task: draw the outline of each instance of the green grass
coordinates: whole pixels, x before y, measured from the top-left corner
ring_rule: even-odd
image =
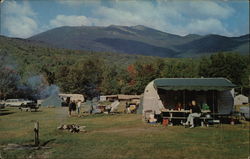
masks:
[[[78,118],[79,117],[67,117],[67,109],[63,108],[42,108],[40,112],[21,112],[16,108],[7,108],[6,111],[1,112],[0,119],[0,151],[1,155],[4,159],[21,158],[41,158],[64,159],[92,158],[123,159],[135,159],[139,158],[146,159],[164,159],[162,158],[175,159],[183,158],[190,159],[210,158],[221,159],[230,159],[247,158],[249,155],[249,127],[245,128],[241,125],[223,125],[220,127],[213,127],[205,128],[199,127],[192,129],[185,128],[181,126],[166,127],[166,129],[160,125],[151,125],[143,123],[141,119],[141,115],[131,114],[103,115],[95,115]],[[33,124],[32,120],[38,120],[40,123],[40,139],[42,144],[49,140],[51,141],[46,145],[52,149],[33,150],[3,150],[8,143],[27,144],[33,143]],[[82,133],[75,134],[55,129],[62,123],[68,124],[73,123],[86,126],[87,133]],[[12,114],[4,115],[1,113],[12,112]]]

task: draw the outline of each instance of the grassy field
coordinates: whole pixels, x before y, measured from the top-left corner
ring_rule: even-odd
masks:
[[[101,158],[114,159],[135,159],[139,158],[144,159],[198,159],[208,158],[209,159],[234,159],[247,158],[249,155],[249,126],[237,125],[223,125],[219,127],[199,127],[191,129],[180,126],[167,127],[165,128],[160,125],[152,125],[143,123],[141,119],[141,115],[131,114],[103,115],[95,115],[83,117],[67,117],[67,109],[63,108],[43,108],[38,112],[21,112],[16,108],[7,108],[0,113],[0,158],[6,159],[19,158],[41,158],[64,159],[93,158],[97,159]],[[40,123],[40,136],[41,144],[45,144],[51,149],[29,150],[4,150],[5,146],[10,143],[23,144],[29,144],[33,143],[33,128],[34,124],[31,120],[38,120]],[[57,130],[57,128],[61,123],[68,124],[86,125],[87,133],[73,133]]]

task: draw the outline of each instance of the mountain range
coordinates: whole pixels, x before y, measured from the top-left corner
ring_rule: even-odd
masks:
[[[201,36],[203,35],[190,34],[186,36],[182,36],[171,34],[141,25],[133,26],[120,26],[112,25],[107,27],[93,26],[84,26],[72,27],[66,26],[55,28],[28,38],[27,40],[47,44],[57,48],[63,48],[77,50],[81,50],[97,52],[108,52],[132,54],[137,54],[149,56],[172,57],[193,57],[200,56],[217,52],[236,52],[242,54],[249,54],[249,34],[237,37],[229,37],[213,34]]]

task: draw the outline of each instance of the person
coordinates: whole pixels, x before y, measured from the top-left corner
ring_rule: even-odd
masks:
[[[70,101],[69,104],[69,116],[71,116],[71,113],[73,109],[73,101]]]
[[[187,103],[189,104],[185,106],[185,110],[190,110],[192,106],[192,103],[190,102]]]
[[[79,116],[80,113],[81,101],[79,100],[78,99],[77,108],[77,112]]]
[[[75,113],[76,111],[76,102],[77,101],[73,100],[72,105],[72,109]]]
[[[174,109],[175,110],[179,110],[179,111],[183,108],[181,103],[179,102],[178,102]]]
[[[190,109],[190,113],[187,119],[186,123],[182,124],[185,125],[189,125],[190,123],[190,128],[193,128],[194,126],[194,118],[196,117],[200,117],[201,115],[201,110],[199,106],[197,104],[196,106],[196,101],[194,100],[192,100]]]

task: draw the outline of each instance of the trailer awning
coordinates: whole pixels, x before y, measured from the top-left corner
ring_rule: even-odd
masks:
[[[160,78],[154,80],[154,85],[157,89],[172,90],[176,91],[179,90],[187,90],[204,91],[215,90],[220,91],[229,90],[236,87],[232,82],[225,78]]]

